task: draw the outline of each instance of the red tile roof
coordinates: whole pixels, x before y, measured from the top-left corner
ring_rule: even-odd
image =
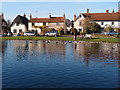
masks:
[[[28,21],[31,22],[48,22],[55,23],[60,22],[64,22],[64,19],[66,18],[62,17],[52,17],[50,18],[32,18]]]
[[[120,21],[120,12],[115,12],[117,13],[83,13],[81,14],[85,17],[87,17],[91,20],[96,21]]]

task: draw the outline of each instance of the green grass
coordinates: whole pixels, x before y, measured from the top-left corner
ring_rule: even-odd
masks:
[[[49,37],[39,36],[41,37],[37,36],[39,37],[35,36],[19,36],[15,37],[0,37],[0,39],[5,40],[63,40],[68,41],[66,40],[73,41],[74,41],[73,37]],[[120,43],[120,38],[115,38],[112,36],[103,36],[105,37],[101,36],[95,36],[95,38],[89,39],[83,39],[77,38],[76,42],[77,41],[84,41],[97,42],[107,42],[116,43]]]
[[[117,38],[94,38],[92,39],[78,39],[78,41],[84,41],[97,42],[107,42],[116,43],[120,43],[120,37],[119,39]]]
[[[35,36],[17,36],[15,37],[1,37],[0,39],[7,40],[73,40],[73,38],[71,37],[41,37],[37,36],[39,37]]]

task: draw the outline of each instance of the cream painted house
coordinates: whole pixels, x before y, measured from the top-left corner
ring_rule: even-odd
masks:
[[[64,13],[63,17],[51,17],[51,13],[49,16],[49,18],[32,18],[32,15],[30,15],[30,19],[28,23],[28,30],[33,31],[37,30],[39,34],[40,32],[41,34],[41,28],[35,28],[35,26],[38,27],[46,26],[48,28],[55,28],[53,29],[58,30],[60,28],[64,28],[64,33],[66,33],[67,29],[66,22],[66,18]]]
[[[23,16],[18,15],[14,20],[12,23],[11,28],[11,32],[15,35],[17,35],[19,33],[26,32],[28,28],[28,20],[25,15]]]
[[[84,29],[83,26],[85,20],[88,19],[91,21],[89,22],[95,22],[99,24],[101,27],[103,31],[105,27],[107,25],[113,26],[111,27],[115,28],[120,28],[120,12],[114,12],[114,9],[112,13],[109,13],[109,10],[106,10],[106,13],[89,13],[89,9],[87,9],[87,13],[81,13],[76,19],[76,15],[74,15],[74,26],[78,31],[82,31],[82,33]]]

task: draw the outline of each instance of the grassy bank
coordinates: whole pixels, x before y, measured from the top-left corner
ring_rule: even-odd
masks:
[[[73,37],[46,37],[42,36],[44,37],[29,36],[19,36],[15,37],[0,37],[0,39],[7,40],[64,40],[67,41],[65,40],[74,41]],[[86,41],[99,42],[107,42],[116,43],[120,43],[120,38],[106,37],[102,37],[96,36],[95,38],[89,39],[83,39],[77,38],[76,42],[77,41]]]
[[[37,36],[39,37],[35,36],[19,36],[15,37],[1,37],[1,39],[6,40],[73,40],[73,38],[71,37],[46,37],[42,36],[44,37],[41,37]]]

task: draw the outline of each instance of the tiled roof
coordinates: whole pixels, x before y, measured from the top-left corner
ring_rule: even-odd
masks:
[[[60,22],[64,22],[64,19],[66,18],[62,17],[52,17],[50,18],[32,18],[28,21],[31,22],[48,22],[55,23]]]
[[[90,20],[97,21],[120,21],[120,12],[115,12],[117,13],[82,13],[83,16],[87,18],[87,16]]]

